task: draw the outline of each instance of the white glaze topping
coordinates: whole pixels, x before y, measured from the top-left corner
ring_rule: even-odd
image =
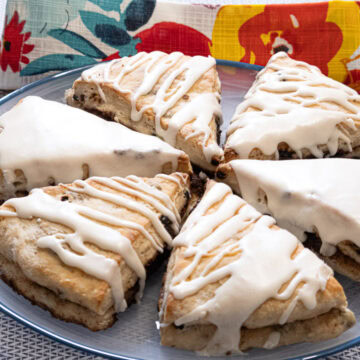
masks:
[[[285,300],[290,298],[299,284],[304,283],[278,322],[284,325],[299,300],[309,309],[314,309],[316,305],[316,295],[319,290],[324,290],[328,279],[332,274],[332,270],[307,249],[303,249],[295,258],[290,257],[300,244],[295,237],[285,230],[271,228],[275,223],[274,219],[268,216],[263,216],[239,197],[232,194],[229,186],[219,183],[214,183],[187,220],[178,236],[173,240],[174,248],[185,247],[183,255],[190,263],[172,279],[165,292],[164,305],[169,292],[178,300],[195,294],[207,285],[229,277],[217,289],[213,298],[196,307],[194,310],[175,321],[175,325],[190,324],[200,321],[214,323],[217,328],[215,334],[201,353],[205,355],[220,355],[228,352],[239,353],[240,328],[257,308],[270,298]],[[205,260],[211,257],[199,275],[193,271]],[[233,256],[233,261],[229,263],[220,263],[227,256]],[[289,281],[286,289],[279,293],[282,285]]]
[[[101,64],[82,72],[82,80],[96,83],[100,90],[102,83],[110,84],[115,89],[121,92],[130,94],[131,108],[131,121],[140,121],[144,112],[151,108],[155,114],[155,122],[156,134],[170,144],[176,147],[176,138],[179,131],[186,125],[191,123],[192,132],[187,138],[202,136],[202,145],[204,156],[209,163],[214,155],[222,156],[222,150],[215,141],[208,141],[212,131],[209,125],[214,116],[221,118],[221,108],[219,102],[220,94],[212,92],[198,94],[192,93],[188,102],[164,123],[164,117],[207,71],[215,66],[215,60],[210,57],[196,56],[180,63],[184,56],[181,52],[175,52],[168,55],[159,51],[155,51],[148,54],[143,52],[131,57],[114,60],[106,64]],[[122,82],[125,76],[140,67],[145,65],[144,77],[138,87],[133,90],[128,89],[126,81]],[[137,107],[139,97],[147,95],[158,85],[154,99],[152,103],[144,106],[138,111]],[[159,81],[167,71],[171,71],[163,82],[159,85]],[[120,63],[122,66],[120,71],[112,70],[117,68]],[[99,91],[104,101],[106,101],[104,94]],[[180,81],[178,76],[183,76]]]
[[[176,149],[155,137],[138,133],[118,124],[107,122],[87,112],[58,103],[31,96],[22,100],[22,102],[0,117],[0,127],[2,131],[0,135],[0,168],[4,173],[7,196],[12,196],[15,190],[11,183],[15,180],[13,170],[22,169],[27,180],[27,190],[37,187],[46,186],[50,177],[57,183],[61,182],[68,183],[83,177],[82,164],[88,164],[90,175],[109,176],[124,176],[131,174],[142,176],[153,176],[162,171],[162,166],[167,163],[171,163],[173,172],[177,169],[179,156],[184,155],[182,151]]]
[[[296,234],[300,239],[305,240],[305,232],[317,232],[322,242],[321,253],[328,256],[334,254],[338,243],[345,240],[349,240],[360,247],[360,199],[358,179],[360,178],[360,161],[355,159],[312,159],[310,160],[267,161],[247,160],[234,160],[229,163],[235,173],[241,194],[245,200],[257,208],[261,212],[270,214],[275,217],[280,226],[284,227]],[[257,201],[259,187],[266,193],[267,203]]]
[[[271,332],[268,338],[263,347],[267,349],[272,349],[278,346],[281,336],[280,332],[274,331],[272,332]]]
[[[254,148],[258,148],[266,155],[275,154],[275,158],[279,158],[278,145],[283,142],[288,144],[298,157],[302,157],[302,151],[306,149],[314,156],[320,158],[324,156],[323,150],[318,147],[326,144],[330,155],[334,155],[338,150],[340,140],[345,143],[348,151],[352,151],[350,134],[355,131],[360,119],[360,97],[356,91],[322,74],[319,69],[303,62],[296,62],[296,66],[290,66],[280,65],[275,62],[280,58],[289,58],[286,53],[281,52],[273,56],[265,68],[258,74],[255,82],[246,95],[244,101],[237,108],[228,131],[228,136],[226,147],[235,150],[240,158],[247,158]],[[251,107],[257,109],[254,111],[245,111]],[[358,106],[354,106],[354,102],[358,102]]]
[[[48,248],[55,252],[65,264],[81,269],[86,273],[108,282],[111,287],[116,311],[124,311],[127,306],[124,296],[122,281],[119,265],[116,261],[95,252],[85,245],[86,242],[94,244],[104,250],[108,250],[121,255],[125,262],[139,277],[139,291],[137,295],[137,301],[141,298],[145,283],[146,273],[143,265],[130,240],[115,228],[126,228],[136,230],[149,240],[158,251],[163,252],[163,241],[171,245],[171,239],[160,219],[160,214],[166,216],[174,222],[173,231],[178,233],[180,219],[173,200],[165,193],[146,183],[141,179],[135,176],[130,176],[126,179],[117,177],[109,178],[93,177],[86,181],[79,180],[71,185],[65,185],[70,192],[86,194],[91,198],[97,198],[138,213],[150,220],[161,241],[137,223],[78,203],[57,199],[47,194],[41,189],[35,189],[26,197],[9,200],[4,204],[13,208],[15,212],[0,210],[0,216],[15,216],[26,219],[38,218],[38,220],[44,219],[70,228],[74,232],[66,233],[60,232],[52,235],[40,237],[36,242],[39,247]],[[96,187],[88,180],[95,182],[103,187]],[[133,200],[134,197],[142,200],[141,202]],[[106,188],[117,191],[111,193]]]

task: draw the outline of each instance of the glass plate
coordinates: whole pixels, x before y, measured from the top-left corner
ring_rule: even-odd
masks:
[[[0,281],[0,309],[4,312],[26,325],[54,339],[71,346],[100,355],[121,359],[153,359],[162,360],[169,359],[176,360],[193,359],[197,358],[194,353],[160,346],[160,337],[155,325],[157,319],[157,303],[162,277],[165,267],[163,266],[148,278],[143,299],[140,305],[132,305],[126,312],[118,314],[118,321],[110,329],[94,333],[81,326],[61,321],[54,318],[47,312],[32,304]],[[248,352],[246,360],[265,359],[311,359],[341,351],[360,342],[360,323],[341,336],[333,340],[312,344],[298,344],[271,350],[252,350]],[[222,103],[224,118],[223,129],[226,127],[236,107],[253,81],[258,67],[237,63],[237,67],[221,65],[218,68],[222,84]],[[81,73],[81,69],[55,75],[26,86],[12,93],[0,100],[0,115],[11,108],[18,100],[25,96],[34,95],[57,101],[64,102],[64,92]],[[339,280],[345,289],[349,302],[349,306],[358,318],[360,317],[360,285],[338,275]],[[220,64],[229,64],[224,61]]]

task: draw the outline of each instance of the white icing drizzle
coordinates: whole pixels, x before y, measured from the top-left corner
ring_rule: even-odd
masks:
[[[209,163],[214,155],[222,156],[222,150],[215,141],[208,141],[212,132],[210,124],[214,116],[221,118],[221,108],[219,103],[220,95],[216,93],[191,94],[188,102],[184,104],[182,108],[169,118],[164,126],[164,117],[207,71],[215,65],[215,61],[212,57],[194,56],[183,62],[184,56],[181,52],[175,52],[168,55],[159,51],[155,51],[148,54],[143,52],[131,57],[114,60],[105,65],[101,64],[83,72],[82,79],[88,82],[94,82],[99,88],[102,83],[110,84],[117,91],[130,94],[131,108],[131,121],[140,121],[144,112],[151,108],[155,114],[155,122],[156,134],[170,144],[176,147],[176,138],[179,131],[186,125],[191,123],[192,131],[186,139],[202,135],[202,146],[205,158]],[[137,88],[130,91],[122,81],[126,75],[145,64],[144,78]],[[137,107],[138,98],[151,92],[167,71],[171,71],[156,91],[153,102],[144,106],[139,111]],[[104,94],[99,92],[105,102]],[[118,71],[120,63],[122,67]]]
[[[294,233],[301,239],[305,239],[305,232],[317,232],[322,242],[321,253],[328,256],[333,255],[339,242],[349,239],[360,248],[360,200],[358,179],[360,178],[360,161],[355,159],[311,159],[313,160],[263,161],[259,164],[257,160],[234,160],[229,163],[235,173],[241,193],[245,200],[264,213],[269,213],[276,218],[279,225]],[[268,198],[266,204],[257,202],[259,187],[263,190]]]
[[[278,146],[281,142],[287,143],[300,159],[303,155],[302,150],[307,149],[315,157],[320,158],[325,155],[319,146],[326,145],[331,156],[338,152],[339,140],[345,141],[349,152],[352,151],[350,134],[357,129],[356,125],[360,119],[360,106],[355,106],[353,102],[360,104],[360,96],[352,89],[323,75],[318,68],[302,62],[296,62],[296,66],[277,65],[276,60],[289,57],[286,53],[280,52],[273,56],[265,68],[258,74],[255,82],[245,97],[245,101],[239,105],[229,127],[226,147],[235,150],[240,158],[247,158],[254,148],[258,148],[266,155],[274,155],[279,159]],[[256,111],[245,111],[250,107],[254,107]],[[338,107],[346,109],[340,111]],[[326,109],[319,107],[324,105]]]
[[[309,309],[315,309],[317,291],[325,289],[327,281],[332,274],[332,270],[327,266],[310,251],[304,248],[293,260],[291,256],[299,244],[298,239],[285,230],[270,228],[275,224],[275,220],[268,216],[263,216],[239,197],[232,194],[229,186],[219,183],[214,183],[187,220],[182,230],[173,242],[175,248],[182,247],[187,248],[183,254],[191,262],[172,279],[169,288],[165,290],[165,307],[167,294],[172,293],[175,298],[182,299],[195,294],[207,285],[228,277],[226,281],[218,287],[213,298],[198,306],[194,310],[175,321],[175,325],[190,324],[198,321],[214,323],[217,328],[214,336],[200,353],[204,355],[221,355],[230,352],[239,354],[240,329],[255,310],[270,298],[285,300],[290,298],[299,284],[305,283],[297,292],[289,307],[280,320],[281,325],[286,322],[297,302],[301,301]],[[198,276],[194,272],[200,263],[209,256],[213,257]],[[224,256],[237,253],[238,257],[228,264],[222,265],[220,263]],[[281,286],[289,281],[289,286],[279,294]],[[219,203],[217,210],[212,207]]]
[[[82,164],[88,164],[90,175],[109,176],[125,176],[131,174],[151,177],[162,171],[163,164],[172,163],[172,171],[176,171],[178,164],[178,159],[183,153],[155,137],[138,133],[118,124],[107,122],[87,112],[58,103],[31,96],[24,99],[9,111],[0,117],[0,127],[4,128],[0,135],[0,167],[4,174],[7,197],[13,196],[16,189],[11,185],[15,179],[14,170],[22,169],[27,180],[26,190],[48,185],[48,181],[51,176],[57,182],[69,183],[83,176]]]
[[[153,211],[147,206],[129,198],[121,196],[117,194],[107,192],[96,188],[87,182],[82,180],[78,180],[73,183],[77,186],[69,186],[68,188],[72,191],[86,194],[90,196],[113,202],[113,203],[137,212],[148,218],[156,230],[164,241],[171,245],[172,239],[171,237],[164,227],[159,218],[157,213]],[[173,224],[173,230],[178,233],[179,229],[179,226],[176,215],[153,196],[149,196],[141,192],[144,187],[147,191],[152,190],[152,195],[157,195],[160,191],[145,184],[141,179],[136,183],[117,177],[108,178],[100,177],[92,177],[91,179],[102,185],[106,186],[114,190],[135,196],[148,203],[158,211],[169,218]],[[137,190],[132,190],[131,188],[121,185],[122,182],[129,186],[130,185],[136,186]],[[168,201],[171,202],[171,199],[164,193]]]
[[[211,132],[210,123],[214,115],[221,117],[221,107],[214,93],[207,93],[197,95],[193,100],[185,104],[179,111],[174,114],[169,122],[167,130],[165,130],[161,125],[161,118],[157,116],[157,132],[161,138],[173,146],[176,146],[176,136],[182,127],[191,122],[193,132],[186,137],[186,140],[202,135],[203,137],[202,143],[206,160],[210,162],[213,155],[222,155],[221,151],[219,151],[219,145],[215,142],[208,143]]]
[[[16,213],[11,211],[5,210],[0,210],[0,217],[16,217]]]
[[[186,184],[186,180],[184,176],[185,174],[183,173],[177,172],[170,175],[164,174],[160,174],[156,175],[156,178],[161,178],[168,181],[171,181],[177,184],[179,187],[187,185]]]
[[[272,349],[278,346],[281,336],[280,332],[274,331],[272,332],[271,332],[267,340],[263,346],[266,349]]]
[[[95,252],[84,244],[88,242],[94,244],[101,249],[108,250],[121,255],[125,262],[139,277],[139,291],[137,295],[137,301],[141,298],[145,283],[146,271],[130,240],[113,227],[127,228],[137,230],[149,240],[158,251],[163,251],[163,243],[136,222],[123,219],[75,202],[61,201],[51,196],[40,189],[35,189],[26,197],[8,200],[4,205],[11,207],[16,211],[0,210],[0,216],[16,216],[27,219],[37,218],[46,220],[69,227],[74,232],[68,233],[58,233],[41,237],[36,241],[39,247],[48,248],[54,251],[65,264],[81,269],[86,273],[109,283],[111,287],[116,311],[124,311],[127,306],[124,296],[122,281],[119,265],[116,261]],[[171,244],[171,239],[164,226],[159,219],[159,213],[169,217],[175,224],[173,231],[178,232],[178,213],[171,210],[175,208],[174,202],[168,195],[145,183],[142,179],[132,176],[126,179],[116,177],[110,178],[93,177],[86,181],[78,180],[72,185],[65,185],[70,191],[85,194],[126,208],[140,214],[150,220],[156,232],[164,242]],[[94,186],[89,180],[115,191],[111,192]],[[131,195],[142,200],[145,204],[133,200],[122,194]]]
[[[156,177],[165,179],[166,180],[172,181],[179,185],[180,187],[181,183],[184,183],[184,180],[181,173],[177,173],[175,174],[180,176],[179,177],[171,176],[164,174],[158,174]],[[180,177],[181,181],[179,179]]]

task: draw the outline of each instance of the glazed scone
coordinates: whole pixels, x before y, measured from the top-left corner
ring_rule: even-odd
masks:
[[[269,216],[263,216],[237,195],[233,195],[231,189],[225,184],[210,181],[204,196],[197,207],[186,221],[181,231],[173,241],[173,249],[168,266],[160,299],[160,332],[162,344],[199,352],[203,355],[231,355],[253,347],[267,348],[307,341],[314,342],[339,336],[356,322],[353,313],[347,309],[347,302],[342,287],[334,278],[332,270],[310,250],[304,248],[295,236],[275,225],[275,220]]]
[[[167,174],[178,171],[191,173],[191,165],[188,157],[185,153],[154,137],[135,132],[123,126],[107,122],[96,116],[63,104],[42,99],[38,97],[31,96],[23,99],[9,111],[0,117],[0,202],[12,197],[26,195],[32,188],[63,183],[68,183],[78,179],[84,179],[90,176],[121,176],[134,175],[150,177],[162,172]]]
[[[360,175],[360,161],[355,159],[309,159],[305,160],[271,161],[245,160],[234,160],[218,167],[217,177],[228,184],[247,201],[261,212],[272,216],[277,220],[278,224],[292,232],[323,259],[336,271],[345,275],[356,281],[360,281],[360,201],[358,179]]]
[[[245,96],[245,100],[239,105],[234,115],[227,133],[227,138],[224,151],[226,162],[235,159],[268,159],[317,158],[333,156],[339,156],[358,157],[360,153],[360,97],[355,90],[322,74],[318,68],[309,64],[291,59],[285,52],[279,52],[272,57],[266,66],[258,75],[253,85]]]
[[[144,288],[147,268],[160,257],[166,244],[171,245],[173,236],[177,235],[189,198],[189,174],[175,173],[170,175],[160,174],[153,178],[142,178],[131,175],[125,178],[115,177],[93,177],[86,180],[78,180],[71,184],[32,190],[28,196],[9,200],[0,207],[0,275],[2,279],[35,304],[47,309],[55,316],[63,320],[79,323],[94,331],[104,329],[112,325],[115,320],[116,312],[125,310],[133,299],[140,300]]]
[[[72,88],[66,92],[66,99],[69,104],[101,115],[127,126],[132,129],[147,134],[156,135],[173,146],[186,152],[193,163],[205,170],[214,171],[216,166],[223,159],[223,149],[218,145],[219,127],[221,119],[220,94],[220,83],[213,58],[200,56],[190,57],[178,52],[168,54],[158,51],[148,53],[141,52],[131,57],[126,57],[106,63],[101,64],[83,72],[80,78],[75,81]]]

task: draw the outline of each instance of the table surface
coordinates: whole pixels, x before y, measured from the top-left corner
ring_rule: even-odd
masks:
[[[32,359],[41,360],[45,359],[60,360],[99,360],[104,359],[103,357],[92,355],[57,342],[44,336],[14,320],[7,315],[0,312],[0,359]],[[360,345],[344,351],[325,358],[329,360],[360,360]],[[0,90],[0,98],[10,92]]]

